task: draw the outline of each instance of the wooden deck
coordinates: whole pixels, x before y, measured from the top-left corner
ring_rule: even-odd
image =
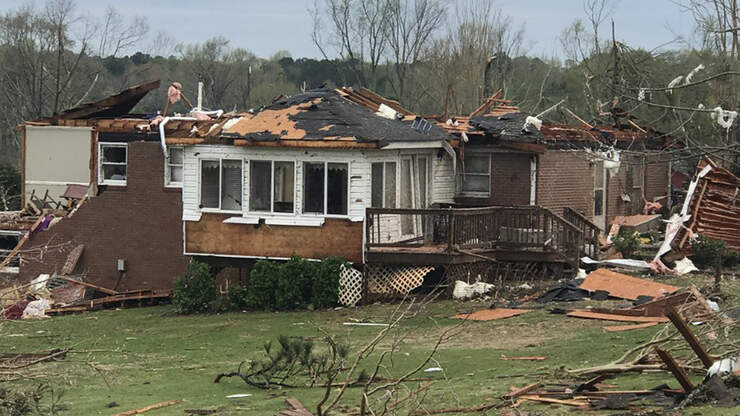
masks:
[[[439,265],[491,261],[556,262],[577,267],[580,255],[590,247],[594,238],[591,226],[573,213],[567,213],[580,222],[575,224],[545,208],[534,206],[517,206],[511,207],[493,206],[481,208],[422,209],[392,209],[370,208],[366,210],[365,231],[365,262],[371,264],[419,265]],[[589,237],[583,236],[588,231]]]

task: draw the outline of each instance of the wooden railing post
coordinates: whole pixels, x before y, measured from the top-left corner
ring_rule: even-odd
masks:
[[[451,207],[447,215],[448,217],[448,244],[447,251],[451,253],[453,249],[455,241],[455,220],[454,211]]]

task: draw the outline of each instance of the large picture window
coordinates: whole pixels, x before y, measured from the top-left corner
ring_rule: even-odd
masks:
[[[489,196],[491,191],[491,159],[489,154],[465,154],[464,159],[464,163],[458,165],[458,188],[461,193],[477,196]]]
[[[349,168],[348,163],[316,162],[304,162],[303,167],[303,212],[330,215],[348,215]]]
[[[165,167],[165,184],[169,187],[182,187],[183,181],[184,148],[180,147],[168,147],[168,155]]]
[[[294,162],[276,161],[260,161],[252,160],[250,164],[249,206],[251,211],[260,211],[280,213],[294,213],[294,198],[295,166]]]
[[[100,143],[99,150],[99,183],[107,185],[126,185],[127,171],[127,144],[115,143]]]
[[[242,211],[242,160],[201,160],[201,179],[200,208],[216,209],[224,211]]]

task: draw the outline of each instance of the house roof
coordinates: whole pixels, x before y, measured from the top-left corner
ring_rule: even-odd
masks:
[[[64,111],[51,117],[46,118],[43,120],[54,119],[61,119],[65,120],[74,119],[117,118],[127,115],[141,100],[146,95],[151,91],[160,87],[160,81],[156,80],[145,84],[135,86],[125,89],[118,93],[97,101],[84,104]]]
[[[301,143],[312,147],[323,147],[317,143],[310,145],[309,142],[335,142],[333,146],[327,143],[327,147],[351,147],[355,144],[362,145],[372,145],[360,147],[382,147],[390,143],[405,142],[437,142],[450,139],[448,133],[431,122],[422,121],[417,117],[409,117],[409,112],[393,101],[385,99],[367,90],[354,91],[347,89],[338,90],[318,89],[309,91],[293,96],[280,98],[271,104],[252,114],[242,114],[236,122],[228,126],[224,125],[221,136],[239,139],[235,144],[256,145],[265,142],[301,147]],[[387,108],[380,110],[382,104]]]

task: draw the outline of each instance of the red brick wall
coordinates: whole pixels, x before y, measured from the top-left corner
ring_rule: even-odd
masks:
[[[21,268],[21,279],[26,282],[41,273],[52,273],[61,269],[67,257],[67,251],[79,244],[84,244],[85,248],[74,274],[84,274],[88,282],[113,288],[120,277],[119,290],[147,288],[172,288],[173,277],[183,273],[187,264],[187,258],[183,256],[182,227],[182,206],[180,189],[164,189],[163,156],[158,142],[131,142],[128,148],[127,187],[108,187],[97,196],[88,200],[71,218],[64,218],[51,228],[35,235],[24,247],[23,264]],[[127,272],[121,277],[116,267],[116,259],[125,259]],[[68,242],[64,250],[57,250],[53,248]],[[52,250],[42,250],[47,244]]]
[[[560,215],[562,207],[569,207],[584,214],[588,219],[593,217],[593,192],[594,178],[593,167],[589,164],[586,153],[582,151],[548,151],[538,156],[537,194],[536,194],[537,204],[552,210]]]
[[[511,205],[529,205],[530,199],[530,165],[531,155],[522,153],[494,152],[492,156],[491,165],[492,174],[491,181],[491,196],[487,198],[456,197],[455,200],[458,204],[468,206]]]

